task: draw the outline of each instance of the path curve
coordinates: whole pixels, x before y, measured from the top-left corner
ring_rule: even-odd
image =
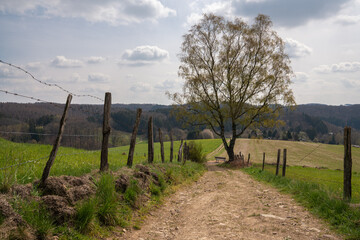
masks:
[[[188,240],[253,239],[338,239],[342,238],[331,232],[327,226],[308,212],[287,195],[280,193],[275,189],[263,183],[259,183],[243,172],[238,170],[225,170],[210,163],[208,172],[191,186],[184,187],[168,198],[162,206],[155,210],[151,214],[145,221],[140,230],[132,230],[125,233],[121,239],[155,240]]]

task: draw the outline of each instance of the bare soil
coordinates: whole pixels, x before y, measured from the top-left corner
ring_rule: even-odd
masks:
[[[209,171],[193,185],[184,187],[168,198],[162,206],[152,212],[147,218],[139,230],[129,230],[120,239],[136,239],[141,240],[164,239],[170,240],[175,239],[200,239],[204,240],[227,239],[322,239],[342,239],[342,237],[330,231],[327,225],[300,206],[288,195],[282,193],[266,184],[255,181],[248,175],[238,170],[226,170],[209,163]]]

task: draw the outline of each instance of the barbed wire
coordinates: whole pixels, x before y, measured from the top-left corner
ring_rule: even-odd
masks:
[[[17,166],[24,165],[30,163],[36,163],[43,159],[49,158],[49,156],[45,156],[47,157],[42,157],[37,159],[29,160],[21,163],[15,164],[1,168],[0,169],[1,170],[3,170]],[[15,159],[15,161],[17,160],[19,159]]]
[[[57,134],[44,133],[40,133],[24,132],[12,132],[4,131],[0,131],[0,134],[8,134],[25,135],[31,135],[48,136],[57,136]],[[68,134],[62,134],[63,137],[100,137],[100,135],[84,135]]]
[[[12,95],[21,97],[37,101],[37,102],[41,102],[50,104],[55,106],[59,108],[63,108],[63,106],[61,104],[53,102],[51,102],[44,100],[34,97],[28,96],[22,94],[11,92],[6,90],[0,89],[0,92],[4,92],[3,93]]]
[[[41,84],[52,87],[56,87],[63,91],[76,97],[90,97],[98,100],[103,102],[104,100],[96,96],[88,94],[76,94],[62,87],[55,83],[48,83],[38,79],[32,74],[26,70],[18,66],[11,63],[6,62],[0,59],[0,63],[2,63],[14,68],[15,68],[27,74],[28,75],[34,80]]]
[[[302,158],[300,160],[292,161],[293,162],[297,163],[301,162],[307,157],[317,150],[322,144],[321,143],[317,146],[311,151]]]

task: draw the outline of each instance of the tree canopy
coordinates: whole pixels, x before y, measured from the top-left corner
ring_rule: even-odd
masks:
[[[236,139],[242,135],[247,128],[257,125],[269,126],[275,124],[279,111],[283,105],[295,105],[294,98],[290,87],[292,71],[289,58],[284,50],[285,46],[283,41],[272,28],[272,23],[269,17],[264,15],[258,15],[251,26],[237,17],[233,21],[211,14],[205,14],[199,23],[191,27],[188,33],[183,36],[183,42],[181,48],[179,74],[185,81],[182,93],[169,94],[170,98],[174,100],[178,115],[187,122],[194,125],[207,125],[213,132],[221,137],[230,160],[234,159],[234,147]],[[226,131],[231,133],[231,138],[228,143],[225,135]]]

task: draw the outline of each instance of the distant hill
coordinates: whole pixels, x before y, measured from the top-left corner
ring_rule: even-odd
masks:
[[[286,124],[270,129],[252,129],[246,132],[242,137],[249,137],[304,141],[316,141],[335,144],[342,143],[342,128],[347,125],[353,127],[353,142],[359,145],[360,115],[360,105],[333,106],[318,104],[298,105],[294,111],[284,109],[284,114],[279,118]],[[19,103],[0,103],[0,136],[13,141],[24,142],[34,141],[44,143],[51,143],[54,137],[47,134],[56,134],[63,107],[44,103],[25,104]],[[114,146],[128,144],[129,135],[132,131],[137,108],[142,108],[143,112],[139,128],[139,135],[146,135],[148,118],[152,116],[154,120],[154,130],[161,128],[164,133],[165,139],[168,139],[168,130],[173,129],[175,139],[186,138],[199,138],[204,128],[196,128],[189,126],[183,128],[182,123],[176,120],[171,114],[171,106],[155,104],[111,104],[111,124],[113,131],[111,142]],[[65,133],[69,135],[101,135],[103,105],[91,105],[73,104],[70,108]],[[98,148],[101,137],[94,139],[82,137],[75,139],[69,137],[63,139],[63,145],[83,147],[86,141],[85,148]],[[25,132],[30,134],[15,134],[14,132]]]

